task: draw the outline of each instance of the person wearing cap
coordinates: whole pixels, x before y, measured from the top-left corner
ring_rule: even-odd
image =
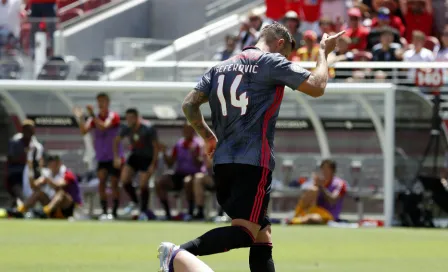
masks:
[[[285,15],[284,20],[284,24],[296,42],[296,47],[292,49],[295,50],[299,49],[300,44],[299,44],[302,40],[302,34],[299,30],[300,24],[300,20],[297,13],[295,11],[289,10]]]
[[[413,36],[413,32],[417,30],[423,32],[427,36],[432,35],[433,19],[433,11],[432,7],[431,0],[400,0],[400,5],[406,24],[406,30],[405,37],[408,42],[412,40]]]
[[[234,35],[226,35],[225,40],[225,48],[220,50],[213,56],[213,60],[216,61],[224,61],[240,53],[240,50],[237,49],[238,37]]]
[[[28,172],[33,176],[37,174],[39,166],[43,164],[42,159],[43,148],[37,141],[36,137],[34,136],[35,132],[35,126],[34,121],[28,119],[23,121],[22,126],[22,132],[14,135],[10,140],[8,144],[7,169],[6,188],[13,201],[13,206],[15,206],[17,200],[24,201],[23,187],[24,179],[24,171],[28,164],[29,170],[37,170]]]
[[[243,22],[241,26],[239,35],[238,35],[241,45],[241,49],[243,49],[247,47],[255,45],[258,39],[260,32],[267,23],[263,21],[262,17],[254,12],[250,12],[248,15],[248,20]]]
[[[361,25],[361,20],[362,16],[361,11],[357,8],[351,8],[348,12],[349,20],[348,27],[346,31],[345,35],[351,38],[352,43],[349,47],[350,50],[356,49],[362,51],[367,48],[367,38],[369,34],[369,29]]]
[[[375,28],[389,26],[397,30],[401,36],[404,36],[406,28],[405,27],[400,17],[393,15],[390,10],[386,7],[380,7],[377,12],[377,16],[372,19],[372,28]]]
[[[394,41],[394,32],[392,28],[386,26],[381,29],[380,43],[374,46],[372,51],[373,57],[372,61],[400,61],[397,57],[396,51],[401,48],[401,44],[392,42]]]
[[[319,50],[319,45],[317,42],[317,33],[312,30],[308,30],[306,31],[305,31],[303,36],[304,46],[303,46],[297,50],[297,61],[316,61],[317,59],[318,54]]]

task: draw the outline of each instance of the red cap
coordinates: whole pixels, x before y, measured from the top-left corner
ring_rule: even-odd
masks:
[[[348,16],[352,17],[356,17],[360,18],[362,17],[361,10],[360,12],[359,8],[350,8],[348,11]]]
[[[316,32],[315,32],[312,30],[309,30],[305,31],[303,35],[304,39],[310,39],[315,41],[316,39],[317,41],[317,36]]]

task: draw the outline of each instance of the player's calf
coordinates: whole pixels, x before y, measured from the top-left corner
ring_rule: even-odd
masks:
[[[260,230],[255,242],[251,247],[250,251],[249,262],[251,272],[275,272],[275,267],[274,262],[272,256],[272,249],[271,228],[269,224],[268,226]]]

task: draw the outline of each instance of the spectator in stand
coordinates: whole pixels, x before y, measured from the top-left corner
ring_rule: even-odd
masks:
[[[319,48],[319,44],[317,42],[317,35],[314,31],[310,30],[306,30],[308,31],[305,31],[303,36],[304,46],[303,46],[297,50],[297,57],[296,61],[316,61],[318,57]]]
[[[417,30],[423,32],[426,36],[430,36],[432,34],[433,20],[433,15],[431,1],[429,0],[400,0],[401,10],[404,15],[405,20],[406,24],[406,31],[405,38],[410,42],[413,38],[413,33]]]
[[[302,185],[304,191],[297,205],[294,218],[286,222],[290,224],[325,224],[331,221],[338,221],[342,208],[347,189],[347,182],[336,176],[336,163],[331,160],[324,160],[321,164],[319,172],[314,174],[312,180]]]
[[[441,46],[436,56],[436,61],[443,61],[447,62],[448,60],[448,24],[445,24],[445,27],[440,39],[441,41]]]
[[[380,39],[380,43],[374,46],[372,54],[373,54],[373,61],[399,61],[399,58],[397,56],[397,50],[401,48],[401,44],[395,43],[393,43],[394,39],[394,33],[393,29],[389,27],[386,27],[382,29]]]
[[[406,28],[405,27],[400,17],[393,15],[387,7],[380,7],[378,10],[377,15],[372,21],[372,28],[380,28],[382,27],[389,26],[397,30],[398,31],[400,36],[404,36]]]
[[[258,39],[260,32],[265,25],[267,25],[267,23],[263,21],[262,17],[252,12],[250,12],[248,17],[248,21],[244,21],[241,26],[239,35],[238,35],[241,45],[241,49],[244,49],[246,47],[255,45]]]
[[[348,27],[345,34],[346,36],[350,37],[352,42],[348,49],[352,50],[354,49],[362,51],[366,49],[367,45],[367,38],[369,34],[369,29],[361,25],[361,19],[362,18],[361,11],[357,8],[351,8],[348,12],[349,20]]]
[[[338,41],[337,47],[335,51],[330,53],[328,57],[328,62],[330,66],[334,63],[341,61],[353,61],[354,59],[354,54],[349,49],[349,45],[351,44],[351,40],[350,38],[346,36],[342,36]],[[352,72],[352,69],[348,68],[337,68],[339,69],[335,69],[335,79],[345,79],[350,77]]]
[[[53,47],[53,36],[56,28],[57,18],[57,0],[25,0],[28,2],[30,9],[29,21],[31,24],[31,29],[30,46],[33,51],[35,47],[34,35],[39,29],[42,22],[45,22],[46,31],[49,38],[49,41],[47,45],[48,49]]]
[[[285,15],[284,19],[284,23],[290,33],[296,42],[295,45],[297,46],[292,50],[297,50],[299,47],[302,40],[302,34],[299,30],[300,24],[300,20],[297,13],[294,11],[288,11]]]
[[[423,32],[419,31],[413,31],[412,42],[413,48],[408,50],[404,52],[403,57],[403,61],[410,62],[430,62],[434,60],[434,56],[432,51],[424,47],[425,42],[426,40],[426,36]],[[408,69],[408,80],[411,82],[415,82],[416,69]]]
[[[204,163],[204,152],[203,150],[204,144],[201,138],[197,136],[193,128],[190,124],[185,124],[183,130],[183,136],[176,144],[172,150],[171,154],[166,154],[166,148],[163,149],[165,163],[170,167],[175,166],[174,172],[163,175],[156,183],[156,191],[165,211],[167,219],[171,220],[171,211],[168,202],[167,192],[171,190],[178,191],[182,190],[185,185],[185,192],[189,205],[189,216],[194,217],[194,205],[193,182],[187,182],[187,177],[189,181],[198,173],[204,173],[206,169]]]
[[[192,217],[196,220],[201,220],[205,219],[204,209],[205,199],[205,191],[211,191],[215,190],[215,184],[213,174],[213,162],[208,156],[204,154],[204,158],[207,171],[205,172],[196,173],[192,178],[193,186],[194,198],[197,210],[197,213]]]
[[[285,14],[287,10],[287,2],[292,0],[265,0],[266,8],[266,17],[274,21],[278,21],[282,19]]]
[[[319,43],[322,38],[322,35],[325,33],[330,33],[335,32],[335,28],[333,23],[331,19],[327,17],[322,17],[319,22],[320,33],[321,33],[318,37],[318,39]]]
[[[101,203],[102,213],[99,220],[108,220],[116,218],[119,205],[119,179],[121,170],[121,166],[115,169],[114,162],[114,158],[113,147],[115,138],[119,135],[120,125],[120,117],[118,113],[114,112],[109,109],[110,99],[106,93],[99,93],[96,98],[99,111],[97,115],[95,115],[93,106],[89,105],[86,107],[90,118],[85,123],[82,108],[75,108],[73,112],[78,121],[80,131],[83,136],[93,130],[95,152],[97,164],[97,176],[99,180],[99,185],[98,189]],[[107,188],[107,182],[110,177],[110,180],[113,198],[113,207],[111,215],[108,211],[108,202],[106,190]],[[124,156],[123,149],[120,143],[119,150],[120,157],[123,161]]]
[[[238,40],[238,37],[237,37],[233,35],[226,35],[225,40],[226,45],[225,49],[216,53],[214,57],[213,56],[213,60],[218,61],[224,61],[232,57],[240,52],[241,51],[236,49]]]
[[[20,15],[22,8],[22,0],[0,0],[0,48],[8,43],[12,36],[14,37],[13,41],[17,41],[19,39],[21,26],[21,20]]]
[[[321,11],[323,0],[302,0],[298,2],[300,2],[298,15],[299,13],[301,20],[302,18],[301,26],[300,30],[303,32],[307,30],[311,30],[317,33],[318,34],[320,34],[319,24],[319,20],[321,16]]]

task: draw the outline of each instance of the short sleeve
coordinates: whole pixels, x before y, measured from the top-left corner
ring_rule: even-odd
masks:
[[[92,117],[89,117],[86,122],[85,125],[86,129],[90,129],[95,128],[95,122],[94,122]]]
[[[270,79],[274,84],[278,84],[285,85],[289,87],[294,90],[297,90],[300,85],[309,77],[311,73],[303,68],[298,64],[290,62],[285,58],[279,55],[272,54],[272,63],[270,73]]]
[[[105,126],[116,127],[118,127],[120,124],[120,117],[117,113],[111,112],[108,117],[105,121]]]
[[[64,175],[64,180],[66,184],[74,183],[76,182],[76,178],[72,171],[66,171]]]
[[[212,88],[212,81],[211,83],[212,76],[212,72],[213,68],[212,68],[202,76],[202,77],[198,84],[196,85],[195,90],[202,92],[208,96],[209,96],[210,93]]]
[[[130,132],[130,128],[126,126],[122,126],[124,127],[121,127],[119,136],[122,137],[122,138],[127,136],[127,134],[128,136]]]

